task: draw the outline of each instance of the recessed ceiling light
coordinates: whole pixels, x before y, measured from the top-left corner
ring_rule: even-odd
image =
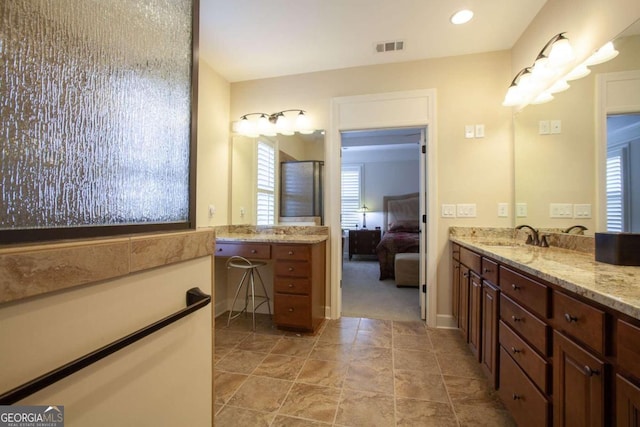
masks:
[[[450,19],[450,20],[453,24],[458,25],[466,23],[470,21],[474,15],[472,11],[467,9],[466,9],[456,12]]]

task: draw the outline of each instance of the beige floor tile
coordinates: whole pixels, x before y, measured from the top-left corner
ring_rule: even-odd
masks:
[[[280,336],[265,335],[257,334],[250,334],[238,344],[236,348],[238,349],[265,353],[269,353],[276,344],[281,340]]]
[[[271,349],[271,354],[279,354],[291,356],[302,357],[307,357],[311,352],[314,346],[315,342],[308,340],[284,337]]]
[[[296,383],[289,392],[284,403],[280,409],[279,414],[287,415],[320,421],[328,423],[332,423],[335,417],[341,393],[341,389],[306,384]]]
[[[393,353],[391,348],[374,347],[368,346],[354,345],[351,354],[351,363],[365,364],[382,367],[392,368],[393,364]]]
[[[405,335],[395,334],[393,337],[393,347],[399,349],[425,350],[429,350],[433,351],[433,346],[428,336],[418,335]]]
[[[394,352],[394,369],[412,370],[435,374],[440,374],[440,369],[434,352],[430,351],[423,351],[403,349],[396,349]]]
[[[307,359],[297,379],[298,382],[306,383],[330,387],[341,387],[345,377],[348,364],[345,363],[334,361],[319,360]]]
[[[216,365],[216,369],[228,372],[232,372],[250,374],[262,361],[267,355],[266,353],[261,353],[242,350],[232,350],[219,361]]]
[[[502,406],[497,395],[490,387],[487,380],[480,378],[472,378],[443,375],[444,382],[455,410],[461,405],[482,406],[482,405],[497,408]]]
[[[478,427],[517,427],[517,426],[510,414],[504,409],[498,405],[483,405],[479,406],[467,405],[456,405],[456,411],[461,426]]]
[[[323,332],[318,339],[319,342],[338,343],[347,344],[353,344],[356,336],[357,329],[353,328],[344,329],[342,328],[326,328]]]
[[[365,330],[369,331],[382,332],[386,331],[391,332],[392,328],[392,321],[388,320],[372,319],[368,319],[364,318],[360,320],[359,327],[360,330]]]
[[[457,353],[436,353],[436,357],[440,366],[441,371],[443,375],[449,375],[463,377],[485,379],[486,377],[477,359],[469,351],[465,354]]]
[[[241,408],[226,406],[215,416],[214,426],[219,427],[236,427],[241,426],[264,427],[269,426],[274,417],[273,413],[268,413]]]
[[[454,427],[458,426],[456,417],[449,403],[429,402],[420,400],[400,398],[396,400],[396,417],[397,427]]]
[[[438,374],[430,374],[418,371],[396,370],[394,375],[395,379],[395,389],[396,397],[417,399],[435,402],[449,403],[449,398],[442,376]]]
[[[338,408],[336,419],[336,424],[348,426],[389,427],[395,426],[394,403],[393,396],[384,394],[353,390],[344,392]]]
[[[273,412],[280,408],[293,382],[278,379],[254,376],[250,376],[239,388],[227,403],[227,405],[267,412]]]
[[[352,363],[349,367],[344,383],[344,388],[367,391],[372,391],[391,395],[394,391],[394,378],[393,371],[390,366],[386,367],[382,367],[363,364],[358,364]]]
[[[340,361],[346,363],[350,360],[353,348],[352,344],[328,343],[318,341],[315,345],[309,356],[310,359],[323,360]]]
[[[225,328],[216,330],[214,340],[215,348],[224,347],[233,347],[240,343],[245,338],[250,335],[250,332],[237,330],[230,330]]]
[[[326,328],[352,329],[357,329],[361,321],[361,318],[346,317],[342,317],[339,319],[329,320],[325,322]]]
[[[355,342],[356,345],[363,345],[377,347],[392,348],[392,335],[390,331],[385,331],[381,332],[375,331],[359,330],[356,335]]]
[[[288,380],[292,381],[295,380],[305,362],[304,358],[280,355],[270,354],[263,360],[253,372],[252,375],[263,376]]]
[[[228,401],[249,376],[241,374],[223,372],[216,370],[214,372],[214,402],[221,405],[227,403]]]
[[[277,415],[270,427],[316,427],[331,426],[331,423],[325,423],[299,418],[297,418],[281,415]]]
[[[427,335],[426,325],[422,322],[416,321],[393,321],[393,330],[394,334],[407,335]]]

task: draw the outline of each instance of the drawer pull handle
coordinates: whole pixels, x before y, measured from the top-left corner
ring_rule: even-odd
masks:
[[[294,268],[293,267],[289,267],[288,270],[290,272],[294,271]]]
[[[288,251],[288,255],[292,255],[295,253],[292,251]]]
[[[521,350],[514,348],[516,347],[511,347],[511,350],[513,354],[521,353]]]
[[[483,269],[484,273],[488,273],[492,271],[492,270],[488,268],[485,268]]]
[[[468,278],[469,276],[469,274],[467,273],[463,273],[463,277]]]
[[[294,310],[294,308],[289,308],[288,310],[289,312],[293,312]]]
[[[522,321],[522,318],[518,317],[514,315],[513,314],[512,319],[514,322],[518,322]]]
[[[252,255],[253,254],[257,253],[257,250],[253,249],[251,251]]]
[[[511,285],[513,289],[513,290],[518,291],[520,288],[520,286],[519,286],[514,283],[511,284],[513,285]]]
[[[522,398],[522,396],[515,393],[513,393],[512,396],[513,400],[521,400]]]
[[[295,286],[293,284],[289,284],[288,286],[289,288],[293,288]]]
[[[564,317],[565,319],[568,323],[577,322],[578,318],[568,313],[565,313]]]
[[[584,370],[586,375],[590,377],[595,375],[599,375],[601,373],[597,370],[594,370],[587,365],[585,365]]]
[[[224,250],[222,248],[218,248],[218,252],[222,252]]]

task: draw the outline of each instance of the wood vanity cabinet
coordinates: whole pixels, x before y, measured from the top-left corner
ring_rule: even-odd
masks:
[[[322,322],[325,316],[324,310],[325,298],[325,241],[317,244],[273,244],[274,274],[274,321],[278,327],[300,330],[315,331]]]
[[[519,270],[457,244],[452,249],[453,281],[458,324],[501,399],[519,426],[640,426],[640,320]]]

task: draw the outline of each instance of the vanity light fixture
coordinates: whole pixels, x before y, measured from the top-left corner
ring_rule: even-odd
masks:
[[[242,135],[250,137],[258,137],[259,135],[270,136],[274,136],[278,134],[287,135],[292,135],[297,132],[301,134],[310,134],[315,131],[312,127],[308,116],[304,110],[298,109],[289,109],[273,113],[248,113],[241,116],[239,121],[234,123],[234,131]],[[293,121],[284,113],[297,112],[295,119]]]
[[[517,106],[521,108],[529,104],[540,104],[553,100],[553,94],[566,90],[570,87],[567,81],[574,80],[585,76],[590,73],[588,66],[598,64],[614,58],[618,53],[610,42],[599,49],[585,61],[569,69],[575,60],[575,56],[568,40],[563,33],[557,34],[548,41],[537,56],[534,64],[521,70],[512,81],[503,102],[503,106]]]

